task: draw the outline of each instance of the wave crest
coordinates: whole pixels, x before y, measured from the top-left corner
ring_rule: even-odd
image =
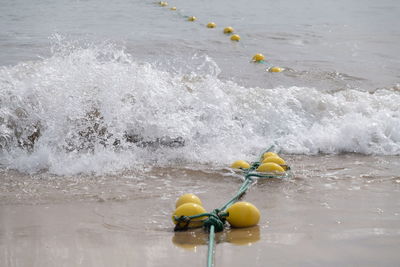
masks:
[[[274,143],[284,153],[302,153],[306,154],[352,152],[367,154],[400,155],[400,124],[399,111],[400,92],[393,90],[378,90],[372,93],[350,90],[331,92],[306,87],[272,88],[245,88],[233,82],[219,79],[219,69],[215,62],[207,56],[196,56],[191,63],[196,66],[190,71],[181,71],[175,66],[172,71],[163,71],[154,64],[137,62],[126,51],[111,44],[81,46],[61,41],[53,47],[53,56],[36,62],[25,62],[12,67],[0,68],[0,160],[2,166],[28,172],[35,172],[43,169],[59,174],[118,172],[125,169],[154,165],[189,163],[225,164],[239,157],[253,157]]]

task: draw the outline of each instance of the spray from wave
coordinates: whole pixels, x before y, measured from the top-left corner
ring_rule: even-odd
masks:
[[[218,78],[220,71],[215,62],[207,56],[197,56],[194,60],[197,65],[191,72],[182,71],[175,65],[172,71],[162,70],[154,64],[137,62],[123,49],[111,44],[81,46],[63,41],[54,45],[51,57],[34,62],[26,62],[0,69],[0,166],[30,173],[45,170],[58,174],[95,173],[100,174],[155,165],[159,166],[185,164],[226,164],[237,158],[251,158],[270,145],[274,145],[285,153],[302,153],[307,154],[353,152],[367,154],[400,155],[400,93],[395,90],[378,90],[373,93],[351,90],[331,92],[304,87],[276,88],[246,88]]]

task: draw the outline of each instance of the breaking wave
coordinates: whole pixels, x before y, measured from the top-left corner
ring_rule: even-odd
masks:
[[[154,64],[139,62],[123,49],[111,44],[80,46],[68,43],[60,43],[54,46],[51,57],[32,62],[26,62],[0,69],[0,166],[30,173],[43,170],[58,174],[95,173],[99,174],[152,166],[175,166],[179,164],[199,164],[222,165],[238,158],[252,158],[271,145],[285,153],[307,154],[353,152],[365,154],[400,155],[400,94],[398,90],[380,89],[372,93],[354,90],[345,90],[334,92],[305,87],[247,88],[219,78],[220,71],[216,63],[206,55],[194,57],[197,67],[189,71],[179,71],[179,66],[174,66],[169,72]]]

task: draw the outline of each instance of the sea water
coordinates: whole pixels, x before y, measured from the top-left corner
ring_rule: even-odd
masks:
[[[151,1],[117,1],[3,1],[0,16],[0,163],[2,167],[30,173],[44,170],[55,174],[106,173],[152,165],[208,164],[222,166],[237,158],[255,157],[273,145],[277,151],[290,154],[308,154],[353,152],[369,155],[400,155],[400,93],[399,89],[400,57],[398,52],[400,23],[397,18],[400,8],[396,1],[239,1],[176,1],[168,3],[178,8],[174,12]],[[232,26],[242,39],[234,43],[221,32],[224,26]],[[249,61],[256,52],[266,55],[265,64],[256,64]],[[270,73],[265,70],[273,65],[285,68],[283,73]],[[217,29],[209,29],[204,26],[211,21],[217,23]],[[198,17],[196,22],[188,22],[186,16]]]
[[[177,0],[162,8],[154,1],[120,0],[49,0],[13,1],[0,0],[0,266],[174,266],[181,263],[205,266],[207,235],[201,230],[173,234],[171,218],[175,199],[183,193],[192,192],[200,196],[206,209],[213,210],[229,200],[240,186],[242,175],[227,168],[236,159],[255,161],[265,149],[271,148],[282,156],[293,169],[291,179],[260,179],[244,198],[260,208],[262,218],[255,230],[227,230],[217,236],[216,266],[397,266],[399,261],[398,248],[400,232],[400,160],[400,21],[400,4],[397,0],[365,1],[324,0],[236,1]],[[222,31],[227,26],[233,27],[242,40],[233,43]],[[250,62],[256,52],[266,56],[265,63]],[[266,70],[274,65],[285,69],[280,73],[271,73]],[[218,27],[210,30],[205,25],[213,20]],[[187,16],[196,16],[198,21],[188,22]]]

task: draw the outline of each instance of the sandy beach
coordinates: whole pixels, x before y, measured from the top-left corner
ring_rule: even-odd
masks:
[[[200,229],[174,233],[170,218],[176,197],[185,192],[194,192],[201,198],[206,209],[211,210],[223,204],[241,184],[241,180],[227,169],[207,169],[203,166],[183,168],[154,169],[139,173],[126,173],[120,176],[82,176],[58,177],[47,174],[26,175],[12,171],[2,171],[1,201],[0,210],[0,266],[174,266],[186,264],[193,266],[206,266],[207,235]],[[257,227],[241,229],[228,229],[217,235],[215,266],[397,266],[400,261],[398,250],[400,243],[400,203],[398,199],[400,188],[400,165],[397,157],[379,157],[348,154],[347,155],[308,157],[304,156],[286,156],[294,171],[294,178],[285,180],[271,179],[260,181],[252,187],[244,199],[254,204],[261,210],[261,221]]]

